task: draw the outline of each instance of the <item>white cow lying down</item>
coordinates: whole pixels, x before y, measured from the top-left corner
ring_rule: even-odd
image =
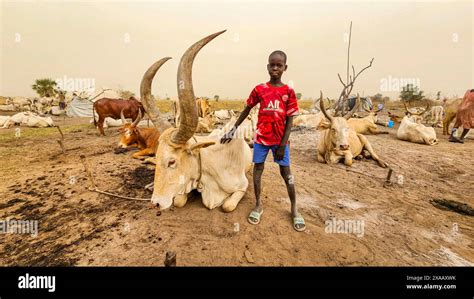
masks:
[[[105,128],[112,127],[120,127],[122,126],[122,122],[121,119],[119,119],[117,120],[106,116],[103,127]],[[147,120],[148,119],[144,119],[139,122],[138,127],[153,127],[153,123],[152,122]],[[92,124],[93,123],[93,119],[92,119],[88,122]],[[148,124],[149,122],[149,126]]]
[[[10,118],[10,116],[0,116],[0,127],[4,127],[3,126],[7,120],[8,121]]]
[[[403,118],[399,128],[397,132],[397,138],[401,140],[409,141],[415,143],[419,143],[423,144],[434,145],[438,143],[435,130],[433,127],[427,127],[422,124],[416,123],[416,119],[412,116],[407,115]]]
[[[293,127],[297,127],[299,126],[309,128],[317,128],[321,122],[323,120],[324,116],[321,111],[320,113],[312,114],[306,114],[297,116],[293,121]]]
[[[55,126],[51,117],[42,117],[32,112],[21,112],[7,118],[3,117],[0,123],[3,122],[2,128],[9,128],[15,125],[25,125],[29,127],[44,127]]]
[[[108,117],[106,117],[103,126],[104,128],[111,127],[120,127],[122,126],[122,122],[121,119],[115,119]],[[89,123],[93,124],[93,120],[92,118],[89,122]]]

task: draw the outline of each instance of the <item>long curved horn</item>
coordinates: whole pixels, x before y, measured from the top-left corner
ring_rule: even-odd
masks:
[[[403,101],[404,107],[407,113],[412,114],[413,114],[413,113],[409,111],[406,105],[406,103],[407,102]]]
[[[225,32],[227,30],[224,30],[208,36],[193,44],[183,55],[180,62],[177,75],[177,81],[180,115],[180,120],[178,129],[171,137],[171,141],[177,144],[184,144],[193,136],[198,124],[198,117],[196,104],[192,81],[192,67],[195,56],[205,45],[219,35]]]
[[[151,87],[152,81],[156,73],[161,66],[172,57],[165,57],[156,62],[148,68],[143,77],[141,82],[140,89],[140,95],[144,110],[148,114],[149,118],[153,123],[160,133],[172,126],[167,121],[159,117],[160,113],[155,103],[152,99],[151,92]]]
[[[353,108],[345,115],[344,116],[345,119],[348,120],[358,108],[360,103],[360,97],[358,93],[357,96],[356,101]]]
[[[369,113],[373,112],[373,111],[368,109],[363,105],[362,107],[365,111]]]
[[[123,126],[124,125],[126,124],[126,119],[125,119],[123,111],[125,109],[122,109],[120,114]]]
[[[138,113],[139,111],[137,118],[133,121],[132,126],[137,126],[142,117],[141,111],[139,108]]]
[[[332,123],[333,117],[328,114],[325,108],[323,97],[323,94],[321,90],[320,93],[320,109],[321,111],[328,120]]]
[[[425,114],[426,112],[430,110],[430,105],[431,107],[430,102],[427,102],[427,105],[424,111],[419,114],[421,116]]]

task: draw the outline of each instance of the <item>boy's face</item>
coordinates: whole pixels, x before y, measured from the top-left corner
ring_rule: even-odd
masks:
[[[269,62],[267,65],[267,69],[269,74],[272,79],[280,79],[284,71],[286,71],[287,67],[285,60],[283,56],[279,54],[274,54],[269,57]]]

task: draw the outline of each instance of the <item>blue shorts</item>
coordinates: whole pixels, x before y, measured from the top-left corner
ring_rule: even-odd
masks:
[[[275,160],[275,155],[276,151],[279,146],[279,145],[268,146],[256,143],[254,143],[253,152],[253,163],[264,163],[268,154],[269,150],[271,149],[273,155],[274,161],[278,164],[282,166],[290,166],[290,159],[289,146],[287,143],[285,150],[284,156],[282,160]]]

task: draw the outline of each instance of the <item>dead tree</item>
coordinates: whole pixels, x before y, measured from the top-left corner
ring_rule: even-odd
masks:
[[[350,26],[348,46],[347,57],[346,82],[344,83],[339,73],[338,72],[338,76],[339,80],[343,86],[343,89],[338,99],[335,103],[335,116],[344,115],[348,107],[348,98],[350,95],[354,86],[355,81],[362,72],[371,67],[374,60],[374,58],[371,59],[369,65],[364,68],[357,73],[356,72],[354,67],[352,64],[352,74],[349,73],[350,57],[351,34],[352,30],[352,20]]]

